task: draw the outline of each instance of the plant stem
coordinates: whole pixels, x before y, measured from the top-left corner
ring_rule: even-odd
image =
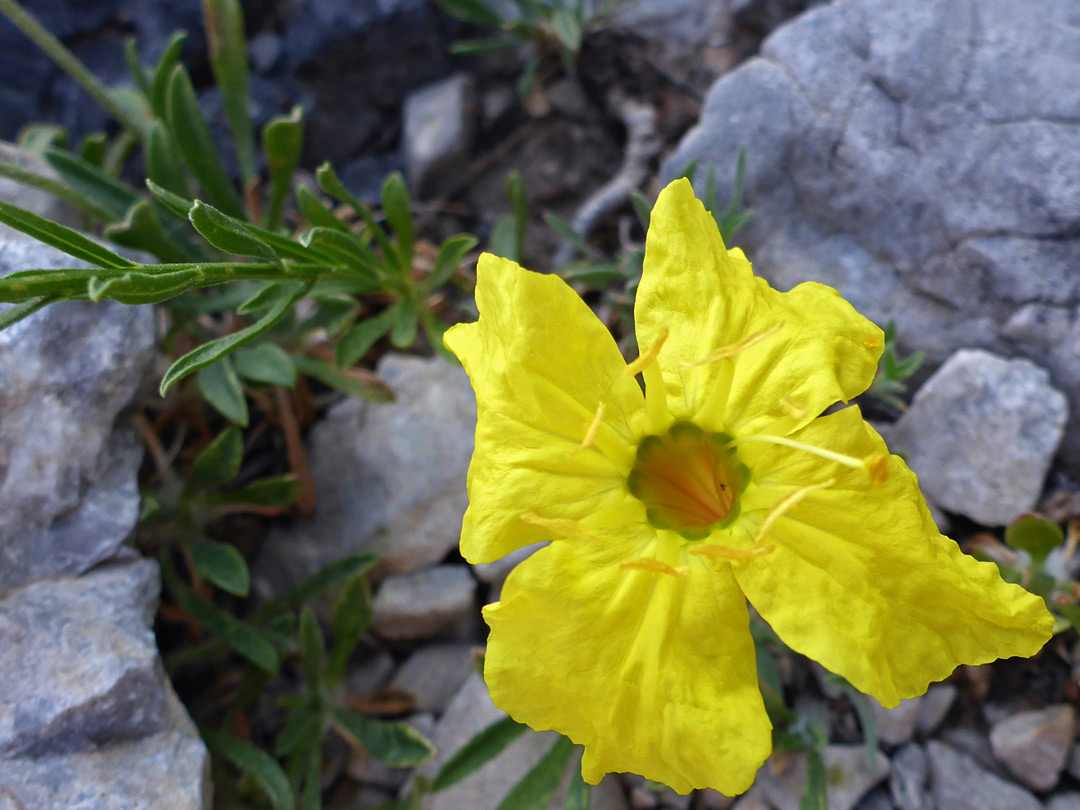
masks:
[[[136,134],[140,133],[143,127],[110,97],[108,90],[84,64],[34,17],[15,0],[0,0],[0,12],[4,15],[66,72],[114,118],[126,129]]]

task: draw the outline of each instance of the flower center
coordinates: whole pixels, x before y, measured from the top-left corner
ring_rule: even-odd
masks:
[[[703,539],[714,529],[730,524],[738,516],[738,496],[748,478],[748,471],[738,460],[735,449],[729,446],[730,438],[723,434],[708,434],[690,422],[677,422],[665,434],[646,436],[638,446],[635,464],[628,478],[629,491],[645,504],[649,521],[655,528],[675,530],[688,539]]]

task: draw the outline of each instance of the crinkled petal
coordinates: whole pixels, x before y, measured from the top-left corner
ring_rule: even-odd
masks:
[[[461,551],[473,563],[490,562],[522,546],[550,538],[543,529],[520,520],[523,513],[533,512],[543,517],[580,520],[612,500],[624,497],[626,475],[632,465],[636,437],[634,423],[643,405],[637,382],[623,374],[625,363],[611,335],[580,297],[559,277],[528,272],[513,262],[486,254],[478,261],[476,294],[479,322],[456,326],[445,335],[445,345],[461,359],[476,393],[478,414],[475,449],[468,475],[470,502],[462,530]],[[591,449],[574,452],[586,437],[601,402],[606,406]]]
[[[889,458],[887,480],[875,489],[865,471],[826,461],[803,451],[754,444],[740,447],[740,456],[750,466],[760,487],[747,494],[747,500],[763,504],[770,488],[776,497],[797,487],[835,479],[835,485],[812,493],[777,521],[768,535],[776,550],[736,568],[736,578],[752,604],[788,646],[814,659],[887,707],[924,692],[930,683],[945,678],[960,664],[982,664],[999,658],[1034,655],[1050,637],[1053,620],[1041,598],[1002,580],[995,565],[964,555],[955,542],[939,533],[921,495],[916,477],[899,456]],[[864,420],[855,406],[814,421],[793,437],[800,441],[863,459],[886,451],[882,438]]]
[[[676,419],[689,419],[706,429],[737,434],[758,431],[767,424],[770,432],[786,434],[800,427],[838,401],[847,401],[866,390],[873,380],[884,344],[881,329],[855,311],[834,289],[809,281],[784,294],[773,289],[762,279],[753,276],[750,264],[740,249],[726,250],[715,221],[694,194],[691,184],[683,178],[669,185],[659,196],[649,225],[643,274],[634,306],[638,341],[642,351],[652,345],[663,328],[670,331],[659,357],[666,384],[669,409]],[[724,348],[735,347],[748,338],[755,341],[728,359],[720,359],[695,367],[686,367]]]
[[[620,569],[620,563],[639,553],[664,560],[655,537],[639,550],[629,543],[595,544],[585,541],[558,541],[534,554],[512,572],[503,589],[501,601],[483,610],[491,629],[485,661],[485,675],[494,703],[518,720],[538,730],[555,729],[585,747],[581,773],[594,785],[608,772],[633,772],[663,783],[681,793],[710,786],[732,796],[747,789],[771,748],[771,728],[759,690],[746,603],[726,563],[716,565],[691,557],[686,577]],[[668,562],[676,562],[678,543],[671,543]]]

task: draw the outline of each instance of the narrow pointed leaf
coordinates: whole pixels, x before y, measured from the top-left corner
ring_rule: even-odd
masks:
[[[501,15],[491,6],[481,0],[438,0],[438,5],[448,14],[465,22],[484,27],[496,27],[501,25],[503,21]]]
[[[243,11],[239,0],[203,0],[204,17],[211,67],[218,87],[221,92],[226,120],[233,137],[236,157],[245,187],[256,177],[254,137],[249,110],[249,71]]]
[[[228,215],[242,219],[243,211],[239,197],[220,158],[210,130],[199,104],[188,73],[182,65],[177,65],[170,76],[167,94],[167,120],[183,159],[211,202]]]
[[[0,308],[0,331],[35,313],[51,302],[47,297],[39,297],[24,301],[6,308]]]
[[[221,494],[208,499],[209,503],[214,506],[285,509],[293,505],[302,494],[302,485],[296,477],[290,474],[261,479],[233,492]]]
[[[190,199],[192,195],[179,159],[179,153],[166,126],[158,120],[151,128],[146,157],[148,178],[161,187],[185,199]]]
[[[590,810],[591,789],[582,777],[580,765],[576,765],[571,768],[570,782],[563,810]]]
[[[300,653],[305,682],[310,692],[317,694],[321,688],[322,675],[325,651],[325,642],[317,619],[314,612],[308,605],[301,610],[300,633]]]
[[[475,247],[478,240],[470,234],[458,234],[449,237],[442,242],[431,274],[425,279],[421,288],[424,294],[429,294],[447,283],[459,266],[467,253]]]
[[[172,34],[151,74],[152,91],[151,96],[151,105],[156,118],[164,120],[167,115],[166,107],[168,84],[173,68],[176,64],[187,38],[187,33],[178,30]]]
[[[201,734],[210,747],[242,771],[252,776],[271,802],[274,810],[294,810],[294,796],[287,776],[275,759],[262,749],[221,732],[202,729]]]
[[[344,674],[350,655],[360,639],[369,628],[373,615],[373,610],[368,582],[364,576],[358,576],[351,580],[342,591],[334,606],[332,626],[333,636],[333,644],[327,668],[327,677],[330,682],[337,682]]]
[[[546,755],[528,772],[499,805],[498,810],[543,810],[548,807],[557,788],[563,771],[573,750],[573,744],[566,737],[560,737]]]
[[[250,574],[245,560],[236,547],[229,544],[206,540],[192,544],[191,549],[192,557],[196,570],[206,579],[218,587],[237,596],[247,596],[250,591]]]
[[[190,200],[180,196],[172,192],[148,178],[146,182],[147,187],[154,196],[165,208],[184,220],[188,219],[189,212],[194,203]]]
[[[188,216],[190,221],[197,231],[212,245],[222,251],[236,255],[249,256],[269,260],[284,268],[280,257],[270,246],[250,232],[240,221],[223,213],[209,204],[196,200],[191,208]]]
[[[290,591],[266,604],[252,617],[253,621],[261,621],[288,611],[329,590],[349,578],[363,574],[371,570],[378,562],[378,557],[370,553],[353,554],[328,565]]]
[[[286,198],[289,192],[293,175],[300,161],[303,146],[304,126],[303,108],[296,106],[289,115],[273,117],[265,126],[262,133],[263,147],[266,157],[271,186],[267,220],[267,227],[273,229],[279,222]]]
[[[337,364],[341,367],[348,367],[362,359],[381,337],[388,332],[396,319],[397,315],[394,307],[389,307],[381,313],[365,320],[355,326],[339,340],[335,351]]]
[[[435,748],[422,734],[404,723],[376,720],[345,709],[336,707],[330,710],[332,718],[339,729],[364,746],[373,757],[386,764],[395,767],[411,767],[426,761],[435,754]]]
[[[198,370],[197,379],[199,390],[207,401],[223,415],[235,424],[245,427],[249,424],[249,413],[245,396],[240,381],[227,356],[223,356],[216,362]]]
[[[126,259],[76,231],[5,202],[0,202],[0,222],[51,246],[67,254],[96,266],[104,268],[124,268],[136,266],[134,262]]]
[[[381,203],[384,215],[397,243],[396,250],[403,269],[407,271],[411,267],[413,254],[415,235],[411,209],[411,201],[409,192],[401,173],[394,171],[387,176],[381,188]]]
[[[393,248],[385,231],[375,220],[369,208],[346,188],[336,174],[331,165],[327,162],[321,165],[316,172],[317,181],[324,192],[344,203],[353,209],[362,218],[375,241],[383,253],[385,259],[395,273],[400,274],[403,269],[398,255]]]
[[[390,340],[395,347],[404,348],[411,346],[415,342],[417,335],[417,305],[415,299],[403,300],[396,308],[396,317],[390,333]]]
[[[151,253],[161,261],[169,263],[186,261],[192,258],[187,251],[177,244],[158,216],[152,205],[147,200],[138,200],[130,209],[122,220],[106,226],[104,233],[111,241],[122,246]]]
[[[333,229],[343,231],[349,231],[348,226],[336,217],[327,207],[315,192],[307,184],[301,184],[296,191],[296,200],[301,213],[310,226]]]
[[[296,383],[297,369],[290,355],[279,346],[273,343],[262,343],[253,347],[240,349],[231,357],[235,369],[240,377],[253,382],[292,388]]]
[[[353,396],[378,402],[393,402],[394,395],[391,389],[380,379],[372,375],[370,379],[340,369],[329,363],[300,355],[292,355],[299,371],[331,388]]]
[[[135,191],[109,175],[96,166],[69,152],[54,147],[46,150],[45,159],[57,172],[68,186],[103,207],[116,220],[123,219],[127,212],[140,199]]]
[[[432,783],[432,789],[437,792],[448,788],[473,773],[494,758],[527,731],[528,727],[515,721],[509,717],[505,717],[488,726],[473,737],[440,768]]]
[[[243,456],[243,436],[241,430],[234,425],[230,425],[199,453],[193,464],[190,477],[190,481],[207,486],[215,486],[227,483],[239,474]]]

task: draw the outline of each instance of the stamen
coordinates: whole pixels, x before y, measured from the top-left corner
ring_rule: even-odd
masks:
[[[669,334],[669,330],[665,328],[661,330],[657,338],[649,349],[632,362],[628,364],[624,370],[624,374],[629,377],[633,377],[642,372],[655,361],[661,349]]]
[[[759,434],[745,436],[731,440],[728,444],[729,447],[750,443],[770,443],[801,450],[851,468],[864,470],[868,474],[872,486],[877,487],[887,479],[889,454],[885,452],[879,453],[865,459],[861,459],[832,451],[780,436]]]
[[[795,419],[800,420],[804,419],[808,414],[808,410],[791,397],[785,396],[779,402],[781,409],[788,415]]]
[[[680,368],[685,369],[706,365],[726,358],[733,357],[771,336],[782,329],[785,324],[781,322],[770,328],[750,335],[735,343],[718,349],[699,361],[680,364]]]
[[[624,562],[620,564],[620,568],[624,570],[639,570],[654,574],[655,576],[666,575],[678,577],[686,577],[688,572],[683,568],[677,569],[667,564],[653,558],[640,558],[635,560]]]
[[[827,488],[835,484],[835,479],[830,479],[824,482],[799,488],[788,493],[775,503],[759,526],[755,536],[755,543],[761,544],[777,520],[813,492]]]
[[[572,539],[586,539],[598,544],[602,543],[601,539],[587,530],[580,522],[569,519],[555,518],[545,518],[529,512],[520,515],[520,519],[524,522],[544,528],[561,538]]]
[[[689,550],[690,554],[718,560],[724,560],[734,562],[741,562],[763,556],[775,550],[775,544],[756,544],[748,548],[734,548],[717,545],[705,545],[693,547]]]
[[[600,401],[593,419],[581,444],[570,452],[570,456],[572,457],[592,446],[598,434],[603,421],[606,409],[606,403]]]

